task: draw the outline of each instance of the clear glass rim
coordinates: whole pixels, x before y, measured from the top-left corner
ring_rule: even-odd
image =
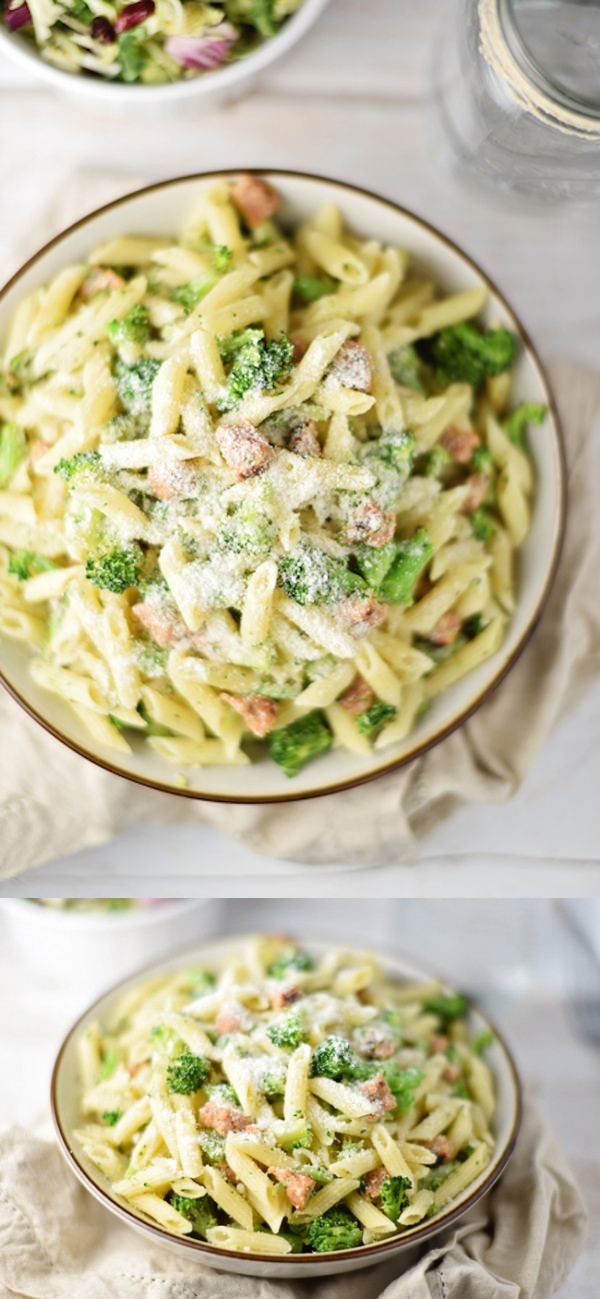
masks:
[[[569,94],[565,87],[557,83],[550,75],[536,60],[523,39],[519,27],[514,0],[498,0],[498,12],[504,38],[510,51],[522,72],[538,90],[559,108],[565,109],[581,118],[582,123],[593,121],[600,122],[600,104],[586,99],[579,99]]]

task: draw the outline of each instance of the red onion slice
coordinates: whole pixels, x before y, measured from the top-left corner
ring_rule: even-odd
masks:
[[[7,4],[5,7],[5,19],[8,29],[14,32],[24,26],[31,24],[32,20],[30,11],[27,3],[23,3],[14,8],[9,8]]]
[[[165,44],[166,52],[182,66],[187,68],[208,70],[216,68],[227,61],[232,46],[238,38],[238,31],[230,23],[222,23],[210,29],[210,33],[199,37],[182,35],[169,36]]]

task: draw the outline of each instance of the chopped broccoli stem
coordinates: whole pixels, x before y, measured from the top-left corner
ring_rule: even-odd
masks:
[[[115,369],[115,382],[119,399],[124,409],[133,415],[144,415],[150,411],[152,386],[160,367],[160,362],[150,357],[142,357],[132,365],[126,365],[123,361],[118,360]]]
[[[305,1041],[306,1036],[304,1027],[296,1014],[291,1013],[281,1020],[267,1026],[266,1031],[267,1035],[274,1044],[280,1047],[295,1050]]]
[[[313,302],[324,296],[329,295],[337,291],[338,286],[336,282],[330,278],[307,275],[300,275],[295,278],[293,284],[293,294],[304,302],[309,303]]]
[[[477,540],[484,542],[488,541],[492,538],[496,531],[496,524],[492,516],[486,508],[480,507],[469,516],[469,520],[473,533]]]
[[[543,404],[531,402],[525,402],[516,407],[505,421],[503,427],[508,438],[521,450],[526,453],[527,448],[526,437],[528,424],[541,425],[547,416],[547,407]]]
[[[210,1075],[211,1067],[209,1062],[202,1057],[194,1054],[185,1046],[167,1069],[167,1085],[170,1092],[180,1094],[187,1094],[199,1090]]]
[[[106,327],[107,334],[111,342],[116,346],[125,343],[134,343],[142,346],[148,339],[150,334],[150,320],[147,308],[141,304],[137,304],[122,318],[113,320]]]
[[[332,734],[324,714],[318,709],[296,720],[286,727],[271,731],[269,737],[269,750],[271,758],[281,767],[286,775],[291,778],[295,776],[305,764],[330,749],[332,742]]]
[[[320,1253],[353,1248],[362,1245],[362,1226],[346,1207],[335,1206],[323,1215],[311,1222],[309,1229],[309,1242],[314,1252]]]
[[[302,545],[295,550],[283,556],[279,563],[279,581],[288,596],[300,604],[336,604],[355,591],[365,590],[365,583],[362,577],[350,571],[342,560],[331,556],[316,546]]]
[[[284,334],[277,340],[266,341],[263,329],[251,329],[233,335],[221,343],[221,354],[225,362],[233,358],[233,364],[228,376],[226,391],[217,403],[219,409],[225,411],[231,409],[250,391],[270,391],[276,388],[289,373],[293,360],[293,345]]]
[[[396,502],[412,470],[416,443],[413,435],[405,432],[384,432],[378,438],[366,443],[363,453],[364,465],[375,475],[376,483],[371,493],[382,507],[387,508]]]
[[[142,556],[141,549],[133,543],[124,548],[112,550],[94,559],[88,559],[85,566],[86,577],[97,587],[107,589],[115,593],[119,594],[136,585],[139,579]]]
[[[448,1024],[455,1019],[463,1018],[467,1016],[469,1008],[467,999],[461,994],[438,994],[427,999],[423,1005],[423,1010],[427,1013],[435,1014],[444,1024]]]
[[[214,248],[213,257],[213,265],[215,270],[218,274],[222,274],[229,269],[233,258],[233,252],[227,245],[218,245]]]
[[[426,353],[433,358],[435,379],[443,388],[454,382],[466,382],[477,388],[487,377],[500,374],[511,366],[517,353],[517,341],[514,335],[505,329],[483,329],[470,322],[461,322],[441,330],[423,345]]]
[[[232,1086],[227,1083],[218,1083],[214,1084],[207,1084],[205,1089],[210,1099],[214,1099],[221,1104],[231,1105],[239,1109],[240,1105],[239,1097]]]
[[[121,1112],[117,1110],[105,1110],[102,1115],[102,1121],[107,1125],[111,1127],[116,1125],[121,1116]]]
[[[286,979],[290,973],[297,971],[306,971],[314,969],[314,961],[311,956],[295,947],[285,948],[278,959],[267,967],[267,972],[270,977],[280,979]]]
[[[379,588],[396,558],[398,551],[398,546],[396,542],[390,541],[379,547],[374,547],[361,543],[355,547],[354,552],[357,564],[361,573],[370,587],[375,591]]]
[[[493,460],[490,452],[488,448],[483,446],[478,446],[475,450],[471,459],[471,468],[477,471],[484,472],[490,474],[493,470]]]
[[[261,1077],[259,1085],[259,1090],[268,1100],[284,1094],[285,1090],[286,1074],[285,1067],[277,1068],[274,1066],[270,1071],[266,1071]]]
[[[433,547],[425,530],[420,528],[411,538],[398,543],[397,554],[378,591],[384,600],[399,604],[410,604],[413,599],[415,586],[421,573],[433,554]]]
[[[0,488],[5,488],[11,481],[19,465],[25,457],[26,451],[26,441],[24,431],[12,422],[5,422],[0,429]]]
[[[412,1183],[408,1177],[400,1176],[392,1176],[383,1183],[380,1194],[381,1209],[392,1221],[397,1222],[401,1212],[406,1202],[408,1193],[412,1188]]]
[[[186,314],[190,312],[197,305],[216,282],[216,275],[208,274],[173,288],[172,293],[172,299],[183,306]]]
[[[382,701],[378,701],[357,716],[356,723],[359,733],[372,738],[381,730],[384,724],[396,716],[397,708]]]
[[[195,998],[213,989],[216,982],[215,976],[208,970],[201,968],[192,968],[187,971],[187,977],[190,992]]]
[[[233,514],[229,515],[220,528],[218,534],[218,541],[221,547],[235,554],[242,554],[254,559],[266,557],[270,552],[273,540],[274,526],[272,519],[256,501],[250,498],[241,502]]]
[[[218,1219],[213,1209],[214,1203],[208,1195],[196,1198],[184,1197],[171,1191],[169,1195],[170,1202],[175,1210],[190,1220],[193,1226],[192,1234],[206,1239],[208,1230],[218,1225]]]
[[[421,362],[415,347],[410,344],[394,351],[388,355],[388,362],[393,379],[401,386],[412,389],[424,395],[426,391],[422,376]]]
[[[69,459],[61,458],[54,468],[54,472],[59,474],[69,486],[74,486],[87,478],[97,478],[101,476],[103,468],[101,456],[98,451],[79,452]]]
[[[8,571],[19,578],[19,580],[25,580],[36,574],[54,569],[58,566],[52,561],[41,555],[29,550],[22,549],[12,552],[9,559]]]

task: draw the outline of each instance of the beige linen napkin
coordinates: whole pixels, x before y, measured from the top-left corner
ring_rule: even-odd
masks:
[[[0,1135],[0,1299],[157,1299],[216,1299],[233,1294],[239,1299],[301,1299],[309,1293],[314,1299],[547,1299],[556,1291],[580,1252],[585,1232],[586,1215],[581,1198],[552,1135],[535,1109],[527,1105],[519,1142],[504,1176],[491,1193],[451,1230],[436,1237],[432,1248],[361,1271],[307,1283],[259,1280],[216,1272],[146,1242],[101,1208],[80,1186],[53,1143],[41,1141],[20,1127]]]
[[[5,695],[0,693],[0,877],[8,878],[53,858],[106,842],[127,824],[207,822],[240,839],[256,851],[297,862],[372,865],[415,860],[415,839],[464,802],[504,802],[516,793],[552,728],[600,673],[600,601],[597,596],[600,567],[600,512],[596,504],[600,448],[600,376],[571,363],[557,362],[550,371],[566,437],[571,511],[565,546],[555,587],[538,631],[507,680],[464,727],[411,766],[353,791],[290,805],[231,807],[193,801],[147,791],[99,770],[50,738]],[[94,200],[80,185],[68,192],[69,218],[100,200],[97,179]],[[58,221],[56,209],[45,219],[46,234],[67,220],[63,202]],[[109,193],[122,188],[113,176]]]

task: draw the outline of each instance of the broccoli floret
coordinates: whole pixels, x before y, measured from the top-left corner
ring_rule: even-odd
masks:
[[[121,404],[129,413],[140,416],[146,414],[150,410],[152,386],[160,367],[160,362],[152,358],[143,357],[130,366],[119,360],[116,364],[114,374],[117,391]]]
[[[343,561],[314,546],[304,545],[283,556],[279,563],[279,582],[289,597],[300,604],[333,604],[338,603],[353,592],[365,589],[365,583],[362,577],[350,571]]]
[[[421,374],[421,362],[415,347],[411,345],[407,345],[390,353],[387,358],[392,376],[399,385],[416,391],[424,395],[426,391]]]
[[[214,1084],[208,1084],[205,1089],[210,1099],[214,1099],[220,1104],[230,1105],[240,1109],[240,1103],[238,1095],[230,1084],[226,1083],[218,1083]]]
[[[306,1037],[305,1030],[298,1016],[292,1013],[288,1015],[283,1019],[268,1026],[266,1032],[270,1040],[277,1046],[294,1050],[304,1042]]]
[[[280,766],[288,777],[294,777],[305,764],[330,749],[332,742],[332,734],[323,712],[319,710],[315,710],[296,720],[286,727],[271,731],[269,738],[269,750],[271,758]]]
[[[491,1046],[494,1040],[493,1035],[490,1030],[483,1030],[472,1039],[470,1045],[471,1051],[478,1055],[483,1055],[484,1051],[490,1046]]]
[[[508,438],[520,449],[525,453],[527,449],[526,440],[527,424],[541,425],[547,416],[547,407],[539,403],[527,402],[519,405],[505,421],[503,427]]]
[[[187,1094],[199,1090],[210,1075],[211,1067],[209,1062],[202,1057],[194,1054],[185,1046],[180,1053],[167,1069],[167,1082],[168,1090],[174,1093]]]
[[[425,1189],[433,1191],[437,1190],[447,1179],[452,1174],[460,1167],[460,1161],[457,1159],[440,1164],[427,1173],[420,1177],[418,1183],[419,1189]]]
[[[381,729],[385,723],[389,721],[396,716],[397,711],[395,707],[382,701],[378,701],[357,716],[356,723],[359,733],[371,737],[375,736]]]
[[[230,515],[220,528],[218,534],[218,541],[223,548],[231,551],[235,554],[243,554],[253,559],[262,559],[271,552],[274,530],[273,522],[269,515],[259,508],[257,502],[252,499],[243,500],[234,514]]]
[[[377,591],[392,565],[398,553],[398,545],[394,540],[378,547],[371,546],[361,543],[355,547],[354,553],[359,570],[371,588]]]
[[[215,976],[208,970],[201,968],[193,968],[187,971],[187,978],[190,992],[195,998],[214,988],[216,981]]]
[[[432,448],[427,457],[422,472],[425,477],[437,479],[443,474],[445,470],[451,462],[451,456],[444,446],[438,443]]]
[[[470,322],[461,322],[443,329],[424,345],[433,360],[435,379],[443,387],[455,382],[466,382],[477,388],[487,377],[501,374],[513,364],[517,350],[517,339],[506,329],[483,329]]]
[[[412,1184],[409,1178],[401,1176],[392,1176],[385,1181],[381,1187],[380,1198],[381,1209],[392,1221],[397,1222],[406,1201],[408,1192],[411,1190]]]
[[[325,1038],[314,1051],[311,1063],[311,1076],[323,1076],[331,1079],[338,1080],[350,1074],[356,1061],[356,1055],[349,1041],[339,1035],[333,1034]]]
[[[182,305],[187,315],[197,305],[216,282],[216,275],[208,274],[176,287],[172,291],[172,299]]]
[[[5,422],[0,429],[0,488],[4,488],[9,484],[26,453],[26,441],[24,432],[14,423]]]
[[[413,599],[415,586],[422,571],[433,553],[433,547],[425,529],[419,529],[413,537],[398,543],[396,557],[382,582],[378,592],[384,600],[399,604],[410,604]]]
[[[496,524],[492,516],[486,508],[480,507],[473,512],[469,517],[469,521],[474,535],[477,539],[483,542],[487,542],[494,536],[496,529]]]
[[[137,304],[122,318],[113,320],[106,327],[107,334],[111,342],[116,346],[126,343],[131,343],[142,345],[148,340],[150,333],[150,321],[148,309],[141,304]]]
[[[213,1130],[205,1130],[199,1132],[198,1139],[204,1160],[211,1165],[222,1163],[225,1159],[225,1139]]]
[[[150,1030],[150,1035],[154,1043],[158,1049],[163,1050],[169,1049],[175,1038],[175,1034],[173,1029],[164,1024],[157,1024]]]
[[[435,1014],[445,1025],[456,1019],[466,1017],[469,1008],[467,999],[461,994],[440,994],[428,998],[423,1004],[423,1010],[427,1013]]]
[[[375,476],[376,481],[372,494],[381,506],[385,508],[393,505],[398,498],[412,470],[416,443],[413,435],[405,432],[386,432],[377,439],[367,443],[363,453],[364,464]]]
[[[261,1077],[259,1085],[260,1092],[268,1099],[273,1099],[284,1094],[285,1090],[286,1076],[285,1066],[278,1067],[274,1065],[272,1069],[264,1073]]]
[[[213,254],[213,265],[215,270],[218,274],[222,274],[229,269],[233,258],[232,250],[227,245],[219,245],[215,247]]]
[[[160,647],[154,642],[149,639],[136,638],[134,642],[134,658],[139,671],[145,676],[151,679],[165,674],[167,660],[167,650]]]
[[[116,1125],[121,1116],[120,1110],[108,1110],[103,1112],[102,1117],[102,1121],[107,1125],[111,1127]]]
[[[114,1048],[109,1048],[104,1054],[101,1063],[99,1077],[99,1081],[103,1081],[112,1076],[116,1069],[120,1059],[118,1051]]]
[[[424,1076],[421,1070],[414,1068],[402,1069],[394,1060],[385,1060],[378,1063],[378,1072],[382,1073],[396,1101],[397,1113],[407,1113],[414,1104],[414,1092]]]
[[[250,329],[221,343],[221,354],[224,360],[233,359],[233,365],[228,375],[226,392],[217,402],[219,409],[224,411],[232,408],[250,391],[270,391],[277,387],[288,374],[293,363],[293,345],[284,334],[277,340],[266,341],[263,329]]]
[[[74,486],[87,478],[99,478],[102,474],[103,467],[101,455],[98,451],[79,452],[69,459],[61,458],[54,468],[54,472],[59,474],[69,486]]]
[[[283,979],[295,971],[305,971],[314,969],[314,961],[311,956],[295,947],[289,947],[284,950],[277,960],[267,967],[267,972],[272,978]]]
[[[32,551],[23,549],[12,552],[9,559],[8,571],[19,578],[19,580],[25,580],[38,573],[55,569],[57,565],[47,558]]]
[[[470,466],[473,470],[490,474],[493,470],[493,462],[491,454],[488,448],[483,446],[478,446],[474,452],[471,459]]]
[[[142,552],[137,544],[133,543],[126,547],[112,550],[94,559],[87,559],[85,570],[86,576],[96,587],[107,589],[115,593],[119,594],[136,585],[139,579],[142,559]]]
[[[309,1230],[309,1242],[313,1250],[320,1253],[353,1248],[362,1245],[362,1227],[348,1209],[339,1206],[335,1206],[323,1215],[315,1219],[311,1224]]]
[[[293,294],[304,302],[311,303],[326,295],[336,292],[338,287],[335,281],[327,277],[320,277],[308,275],[300,275],[293,280]]]
[[[190,1198],[179,1195],[174,1192],[170,1192],[169,1199],[174,1209],[190,1220],[193,1226],[192,1234],[206,1239],[208,1230],[218,1225],[218,1219],[213,1209],[214,1202],[206,1195],[196,1198]]]

